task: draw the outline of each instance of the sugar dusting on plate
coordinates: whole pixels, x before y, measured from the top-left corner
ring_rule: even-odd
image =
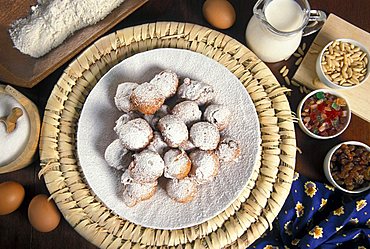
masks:
[[[83,172],[90,187],[101,201],[114,212],[124,218],[136,224],[151,228],[164,229],[181,229],[199,224],[214,217],[226,209],[238,196],[246,185],[258,158],[260,143],[260,133],[258,117],[252,101],[247,92],[238,79],[222,65],[207,57],[197,53],[186,50],[165,48],[152,50],[135,55],[123,61],[110,70],[98,83],[90,93],[85,103],[79,120],[77,136],[77,145],[78,155]],[[118,84],[124,81],[139,82],[149,81],[156,74],[165,69],[169,69],[177,73],[180,78],[180,84],[186,76],[192,79],[206,82],[214,87],[216,96],[213,103],[226,105],[232,113],[230,125],[220,134],[229,136],[240,142],[241,148],[241,155],[238,161],[227,165],[221,165],[220,173],[213,182],[199,186],[198,193],[192,201],[183,204],[175,202],[166,194],[165,187],[167,180],[160,179],[157,193],[150,199],[139,203],[135,206],[130,208],[123,203],[120,179],[122,173],[109,167],[103,158],[106,147],[117,137],[113,129],[115,122],[122,114],[115,106],[113,98]]]

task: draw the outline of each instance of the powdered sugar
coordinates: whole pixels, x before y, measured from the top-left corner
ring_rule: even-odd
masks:
[[[164,117],[165,116],[169,113],[169,108],[166,104],[162,105],[156,113],[151,115],[144,115],[144,117],[143,118],[150,124],[153,129],[157,129],[157,124],[160,118]]]
[[[129,167],[129,171],[130,175],[135,181],[143,183],[153,182],[159,178],[163,174],[164,168],[164,162],[160,155],[153,151],[145,149],[141,152],[133,155],[134,160],[132,162]]]
[[[184,101],[175,105],[172,110],[172,114],[177,117],[184,121],[186,125],[190,125],[200,120],[202,115],[202,113],[199,108],[199,107],[195,101]]]
[[[210,123],[206,122],[199,122],[197,123],[193,124],[190,130],[190,139],[193,144],[197,147],[203,150],[212,150],[216,149],[220,139],[220,134],[216,126]]]
[[[138,85],[137,83],[127,82],[126,82],[118,85],[115,97],[114,98],[115,103],[117,108],[121,111],[125,112],[129,112],[133,110],[134,108],[131,102],[130,101],[130,97],[132,92]]]
[[[197,184],[190,178],[186,178],[179,180],[175,179],[171,180],[167,183],[166,188],[168,195],[176,201],[178,202],[185,203],[191,201],[196,195],[197,188]]]
[[[162,105],[165,99],[165,97],[164,96],[156,86],[147,82],[140,84],[139,86],[134,89],[130,97],[131,102],[137,110],[144,114],[154,114]]]
[[[108,164],[110,166],[118,170],[126,169],[127,165],[122,164],[123,157],[128,153],[128,150],[124,148],[123,147],[119,139],[116,139],[109,145],[105,151],[104,157]]]
[[[139,118],[139,116],[134,113],[125,113],[119,117],[115,123],[116,123],[116,125],[113,129],[117,134],[123,129],[123,125],[124,125],[128,122],[136,118]]]
[[[190,175],[194,177],[198,183],[202,184],[210,182],[214,177],[218,174],[220,165],[218,157],[215,153],[211,151],[196,150],[192,152],[191,152],[189,156],[191,160],[192,164],[192,168],[190,174]]]
[[[238,158],[240,154],[241,149],[238,142],[229,137],[226,137],[221,140],[217,149],[216,153],[221,161],[226,162],[237,161]]]
[[[178,78],[176,73],[169,70],[165,70],[154,76],[154,78],[149,82],[152,84],[156,86],[163,95],[167,98],[173,96],[176,92],[178,85]]]
[[[153,136],[153,132],[150,126],[144,119],[140,118],[136,118],[125,123],[115,128],[115,130],[124,148],[131,150],[137,150],[146,147],[149,143]]]
[[[185,151],[183,151],[176,149],[171,149],[165,153],[163,159],[164,159],[165,167],[164,176],[167,178],[171,178],[171,179],[175,178],[180,179],[185,177],[189,173],[191,164],[190,160],[188,156]]]
[[[184,83],[180,85],[178,89],[178,96],[181,98],[195,101],[198,105],[202,105],[212,100],[213,99],[215,95],[214,88],[210,85],[204,82],[188,79],[190,78],[185,78],[183,82]]]
[[[167,115],[159,120],[158,124],[159,130],[160,130],[165,141],[168,145],[175,148],[188,139],[188,131],[187,127],[183,121],[176,117],[172,115]]]
[[[147,149],[154,151],[161,155],[163,155],[164,152],[168,147],[167,143],[164,142],[163,138],[160,133],[160,132],[155,131],[154,134],[153,138],[149,145],[148,144]]]
[[[122,174],[121,178],[121,182],[124,186],[124,189],[122,194],[123,198],[123,200],[128,207],[132,207],[138,203],[140,201],[142,201],[148,199],[154,195],[157,190],[157,186],[158,182],[154,181],[149,183],[143,183],[135,182],[131,177],[128,170],[127,170]]]
[[[230,111],[226,106],[217,104],[210,104],[206,109],[203,115],[205,120],[215,125],[216,125],[219,130],[222,130],[226,128],[230,121],[231,112]]]
[[[199,224],[217,215],[230,205],[240,193],[249,179],[258,154],[258,150],[260,143],[258,118],[254,106],[242,84],[227,69],[211,59],[194,52],[178,49],[156,49],[135,55],[123,61],[106,74],[91,91],[83,107],[79,122],[77,137],[77,146],[80,163],[85,177],[92,190],[113,212],[134,223],[147,227],[163,229],[178,229]],[[191,202],[179,204],[171,199],[166,192],[164,183],[159,182],[158,190],[154,196],[148,200],[141,202],[130,208],[125,205],[122,197],[119,178],[116,171],[107,166],[103,156],[105,148],[118,136],[113,131],[114,121],[118,119],[122,113],[116,109],[112,100],[118,85],[121,81],[142,82],[150,81],[157,73],[165,68],[169,68],[178,74],[180,78],[186,77],[208,83],[214,88],[215,96],[211,103],[224,104],[232,111],[231,124],[223,131],[223,135],[228,135],[240,142],[241,152],[239,161],[230,167],[222,166],[218,176],[212,182],[199,186],[196,196]]]

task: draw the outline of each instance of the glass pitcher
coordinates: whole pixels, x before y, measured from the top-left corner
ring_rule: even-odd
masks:
[[[258,0],[253,9],[253,15],[248,24],[246,31],[246,37],[247,45],[262,61],[270,63],[281,61],[290,57],[298,47],[301,41],[302,37],[313,33],[321,28],[326,19],[326,15],[323,11],[311,10],[307,0]]]

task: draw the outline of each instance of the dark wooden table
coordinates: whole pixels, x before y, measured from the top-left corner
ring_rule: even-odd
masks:
[[[42,193],[48,194],[44,181],[38,179],[37,174],[40,169],[38,157],[33,164],[26,168],[15,172],[0,175],[0,182],[11,180],[17,181],[24,185],[26,190],[26,196],[20,208],[11,214],[4,216],[0,216],[0,249],[15,248],[43,248],[47,249],[70,248],[96,248],[82,237],[63,219],[57,229],[49,233],[41,233],[34,230],[28,222],[27,213],[27,207],[33,196]],[[312,179],[325,181],[322,168],[322,162],[327,151],[338,142],[349,140],[356,140],[370,144],[370,124],[354,115],[350,125],[340,137],[326,141],[313,139],[304,134],[296,124],[297,145],[304,152],[297,155],[296,170]],[[152,0],[119,24],[108,33],[126,27],[156,21],[169,21],[190,22],[212,28],[205,20],[202,15],[202,5],[204,1],[194,0],[183,0],[179,1],[165,0]],[[368,0],[349,1],[345,0],[310,0],[312,9],[320,9],[328,13],[334,13],[370,33],[370,5]],[[245,32],[246,26],[252,14],[252,9],[256,0],[230,0],[237,12],[237,19],[235,25],[228,30],[219,30],[245,44]],[[32,89],[18,89],[36,103],[42,115],[52,89],[68,63],[67,63]],[[289,76],[292,77],[296,68],[293,59],[287,62],[272,64],[268,65],[279,81],[284,85],[284,80],[280,77],[279,70],[283,64],[287,63],[290,70]],[[303,96],[296,87],[291,87],[293,91],[289,99],[293,111],[295,111],[298,103]],[[315,35],[312,35],[303,39],[307,44],[311,43]]]

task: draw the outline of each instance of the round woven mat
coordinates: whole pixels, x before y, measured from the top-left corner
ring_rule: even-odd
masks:
[[[123,29],[98,40],[74,60],[65,71],[54,88],[46,106],[41,133],[40,144],[41,174],[43,174],[48,190],[67,221],[83,236],[92,243],[101,248],[139,248],[148,247],[152,248],[163,247],[188,248],[245,248],[262,235],[271,225],[289,193],[294,173],[296,146],[293,118],[285,93],[288,89],[281,87],[269,69],[246,47],[232,38],[216,31],[194,24],[170,22],[158,22]],[[223,212],[214,218],[194,227],[176,230],[167,230],[151,229],[136,225],[116,215],[97,198],[86,183],[76,155],[76,136],[78,119],[86,98],[91,90],[103,75],[113,66],[134,54],[161,47],[186,49],[206,55],[222,64],[238,77],[252,98],[259,117],[262,143],[258,162],[246,187],[238,199]]]

